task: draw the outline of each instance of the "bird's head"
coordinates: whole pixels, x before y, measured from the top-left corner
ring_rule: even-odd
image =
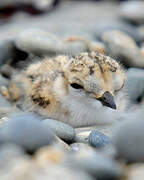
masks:
[[[121,90],[124,85],[125,80],[125,76],[124,72],[118,63],[114,60],[107,56],[97,53],[93,52],[89,54],[87,53],[83,53],[70,60],[66,67],[66,75],[68,79],[69,93],[73,94],[73,96],[80,97],[78,96],[83,96],[97,100],[99,100],[103,105],[111,108],[116,109],[115,96],[117,92]]]

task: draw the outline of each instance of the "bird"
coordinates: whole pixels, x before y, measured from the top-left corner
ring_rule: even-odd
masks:
[[[74,127],[78,127],[91,126],[99,124],[108,123],[112,123],[117,116],[117,112],[121,112],[125,111],[126,105],[127,103],[125,94],[122,89],[123,89],[126,78],[124,70],[120,64],[115,60],[110,57],[100,53],[96,52],[89,52],[91,53],[84,52],[72,57],[64,55],[59,55],[55,57],[44,57],[42,60],[34,61],[25,69],[13,76],[10,83],[8,87],[8,91],[10,95],[11,101],[17,101],[21,99],[22,108],[26,111],[31,111],[41,115],[42,117],[58,120],[68,124]]]

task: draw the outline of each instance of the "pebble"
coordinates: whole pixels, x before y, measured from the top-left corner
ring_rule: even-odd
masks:
[[[100,148],[106,146],[106,145],[110,145],[111,143],[111,141],[109,137],[102,133],[96,130],[95,130],[91,131],[91,132],[89,136],[89,144],[94,147],[96,148]]]
[[[119,125],[120,126],[115,129],[115,133],[113,135],[113,143],[115,144],[117,151],[119,157],[128,161],[129,162],[144,162],[144,122],[143,113],[143,109],[140,110],[138,110],[131,112],[125,116],[124,122]]]
[[[84,143],[74,143],[70,145],[70,152],[77,152],[82,150],[83,149],[87,149],[87,151],[91,151],[92,149],[93,148],[89,145]]]
[[[130,1],[124,2],[120,5],[119,13],[121,18],[124,18],[122,19],[127,20],[134,23],[139,24],[143,24],[144,22],[144,10],[143,12],[144,7],[144,3],[143,1],[139,1],[135,0],[134,1]]]
[[[75,142],[79,143],[83,143],[88,144],[89,142],[89,136],[91,132],[91,131],[95,130],[101,133],[106,135],[106,136],[110,137],[112,136],[113,128],[115,127],[115,123],[111,124],[106,124],[107,123],[100,125],[101,124],[97,124],[96,126],[89,126],[85,127],[75,128],[76,135],[75,138]],[[122,114],[117,114],[117,117],[113,116],[113,114],[111,113],[109,114],[107,114],[111,117],[119,119],[121,115]],[[110,110],[109,108],[108,110]]]
[[[101,153],[94,151],[87,152],[87,149],[83,149],[83,150],[73,154],[74,155],[69,156],[67,160],[66,160],[68,165],[76,169],[80,169],[85,171],[86,172],[91,175],[98,180],[119,179],[122,175],[122,166],[114,161],[114,160],[101,154]]]
[[[0,157],[1,161],[0,166],[0,176],[3,180],[7,179],[7,180],[15,177],[15,179],[17,179],[18,172],[23,168],[27,166],[29,161],[30,161],[30,157],[26,154],[25,154],[23,149],[20,146],[12,144],[4,144],[0,146]],[[14,175],[15,173],[15,176]]]
[[[41,122],[41,118],[40,118],[33,114],[29,113],[18,113],[10,116],[8,121],[1,127],[0,134],[0,143],[3,143],[1,144],[8,142],[17,144],[23,147],[26,151],[31,152],[35,151],[38,148],[47,145],[51,144],[53,142],[54,138],[53,134],[50,129],[47,128],[49,127],[45,127]]]
[[[113,136],[113,131],[116,127],[113,124],[89,127],[75,128],[75,129],[68,125],[59,121],[48,119],[43,120],[39,117],[30,113],[17,113],[11,116],[11,112],[20,111],[8,102],[4,97],[0,95],[0,175],[1,179],[12,180],[20,180],[34,179],[41,180],[50,179],[54,180],[61,179],[77,180],[81,179],[86,180],[104,180],[121,179],[128,169],[128,180],[138,179],[143,176],[143,167],[140,168],[135,166],[128,168],[124,166],[124,170],[121,163],[126,161],[133,162],[144,162],[143,133],[143,106],[141,104],[135,105],[139,110],[130,111],[126,113],[126,117],[122,116],[122,120],[127,122],[124,126],[120,121],[114,124],[120,124],[120,130],[116,128],[116,132]],[[144,37],[142,27],[138,27],[120,19],[119,17],[134,23],[142,23],[141,19],[134,19],[138,14],[133,13],[133,19],[128,19],[122,15],[119,16],[117,12],[119,7],[118,3],[101,2],[75,1],[61,1],[61,7],[50,14],[48,13],[42,16],[33,17],[24,13],[18,13],[10,19],[8,23],[2,26],[0,30],[1,34],[0,49],[1,53],[0,60],[1,71],[2,75],[10,79],[12,73],[8,66],[15,68],[15,64],[20,63],[21,69],[25,68],[27,63],[36,55],[40,56],[43,55],[51,56],[61,54],[68,54],[72,56],[84,51],[96,51],[107,54],[122,62],[125,66],[129,68],[127,72],[127,80],[124,87],[130,99],[129,107],[144,100],[143,96],[144,92],[143,79],[143,69],[138,69],[144,67],[144,50],[138,47],[143,41]],[[112,121],[121,120],[121,114],[116,113],[110,109],[107,109],[109,113],[105,111],[98,113],[97,119],[114,120]],[[43,10],[47,9],[48,3],[59,2],[59,0],[35,0],[37,1],[30,0],[28,3],[32,2],[36,8]],[[0,90],[6,90],[9,80],[0,76]],[[66,42],[66,38],[70,38],[76,35],[84,40],[70,42]],[[7,3],[14,3],[10,0],[2,0],[0,7]],[[30,152],[34,152],[34,154],[28,155],[25,151]],[[137,175],[137,169],[141,169],[139,173]],[[113,159],[118,156],[120,159]],[[124,3],[134,3],[131,1]],[[19,2],[22,0],[13,0]],[[8,142],[13,144],[4,144]],[[120,10],[122,13],[122,5]]]
[[[75,130],[69,125],[59,121],[51,119],[46,119],[42,121],[42,123],[45,127],[49,129],[50,128],[58,137],[67,142],[73,142],[73,141],[75,137]]]
[[[24,149],[20,146],[15,144],[7,143],[0,146],[0,156],[1,162],[4,166],[4,163],[7,164],[13,159],[13,160],[16,159],[23,157],[25,154]],[[0,163],[1,169],[2,167]]]
[[[135,104],[137,103],[141,103],[142,99],[143,101],[144,93],[144,71],[143,69],[135,68],[129,68],[129,69],[126,73],[127,77],[126,82],[124,86],[124,88],[130,102],[131,103]]]
[[[136,44],[135,42],[131,37],[124,33],[119,31],[109,31],[111,32],[107,32],[103,33],[102,37],[102,41],[106,44],[107,48],[107,53],[111,56],[115,58],[115,59],[120,61],[125,65],[129,67],[134,67],[143,68],[144,66],[144,57],[141,53],[139,48]]]
[[[139,164],[134,164],[127,167],[126,176],[127,178],[125,179],[130,180],[143,180],[144,174],[144,165],[141,163],[137,163]]]
[[[66,40],[65,38],[65,43],[67,43],[66,45],[67,47],[68,43],[78,42],[82,44],[83,45],[83,49],[79,49],[76,51],[81,52],[81,50],[90,52],[93,51],[94,51],[105,54],[105,47],[104,43],[101,42],[97,40],[97,41],[87,39],[87,38],[79,36],[72,36],[68,37]]]
[[[141,36],[137,27],[133,25],[127,23],[123,21],[121,21],[118,19],[114,20],[114,19],[107,21],[103,19],[103,21],[100,21],[93,25],[92,26],[93,28],[92,29],[94,32],[95,36],[99,39],[103,38],[102,37],[102,34],[105,32],[110,31],[117,30],[127,34],[137,42],[141,42],[142,40],[141,41]]]
[[[16,41],[16,46],[20,49],[28,53],[32,53],[36,55],[42,55],[46,54],[51,55],[55,55],[61,52],[62,52],[63,48],[63,43],[54,35],[45,31],[38,29],[28,29],[19,34]]]
[[[64,54],[68,54],[73,55],[73,56],[78,54],[82,52],[86,52],[87,50],[86,45],[82,42],[65,42],[64,44],[64,48],[62,53]]]

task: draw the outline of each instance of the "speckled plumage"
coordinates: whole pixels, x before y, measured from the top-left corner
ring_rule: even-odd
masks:
[[[19,75],[15,75],[9,86],[9,90],[11,98],[16,100],[18,99],[17,95],[19,90],[19,96],[24,98],[23,105],[24,109],[30,111],[34,111],[40,114],[49,118],[56,119],[70,124],[75,127],[79,126],[83,126],[92,125],[99,123],[103,123],[103,119],[99,113],[101,111],[104,116],[109,116],[109,108],[103,106],[97,99],[101,97],[105,92],[108,92],[115,97],[115,99],[117,106],[117,111],[125,109],[125,98],[124,94],[120,91],[124,85],[125,79],[125,75],[123,70],[117,62],[109,57],[95,52],[90,53],[82,53],[75,57],[62,56],[58,56],[54,58],[45,58],[41,61],[33,63],[24,71],[22,71]],[[79,89],[72,88],[73,85],[78,85]]]

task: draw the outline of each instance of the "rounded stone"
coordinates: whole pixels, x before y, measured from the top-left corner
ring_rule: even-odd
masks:
[[[128,96],[130,102],[136,104],[134,103],[138,104],[136,103],[141,103],[142,99],[143,101],[144,93],[144,71],[143,69],[135,68],[129,68],[129,69],[126,73],[127,77],[126,82],[124,86],[124,89],[126,93]]]
[[[140,42],[141,41],[141,37],[137,28],[133,25],[127,23],[123,21],[121,21],[117,19],[118,20],[112,20],[106,21],[104,20],[97,23],[91,26],[93,26],[92,30],[96,32],[93,33],[95,34],[97,38],[101,39],[103,33],[109,31],[118,30],[123,32],[127,34],[137,42]]]
[[[134,67],[143,68],[144,66],[144,57],[141,52],[139,48],[136,44],[134,40],[131,37],[124,33],[123,32],[114,30],[115,31],[110,31],[103,33],[102,37],[102,41],[106,44],[106,50],[109,55],[120,61],[125,65],[129,67]]]
[[[38,148],[42,147],[43,146],[48,145],[52,143],[54,139],[54,136],[50,129],[47,128],[49,127],[45,127],[41,122],[41,118],[33,114],[29,113],[18,113],[10,116],[8,121],[1,127],[0,134],[0,143],[2,144],[7,142],[17,144],[23,147],[26,151],[31,152],[32,152]]]
[[[131,22],[138,23],[138,24],[140,23],[144,23],[144,10],[143,12],[144,6],[144,2],[142,1],[132,0],[134,1],[129,1],[125,2],[120,5],[120,9],[119,13],[122,18]]]
[[[75,130],[69,125],[59,121],[51,119],[46,119],[42,121],[42,123],[45,127],[49,129],[50,128],[58,137],[67,142],[72,142],[74,140],[75,136]]]
[[[125,122],[123,122],[118,128],[117,127],[113,136],[113,141],[116,147],[117,151],[119,157],[128,161],[129,162],[144,162],[144,124],[143,111],[142,109],[129,113],[125,118]]]
[[[50,55],[54,55],[62,51],[63,49],[63,45],[61,41],[56,37],[52,34],[45,31],[44,31],[37,29],[28,29],[30,30],[26,30],[21,33],[20,34],[17,38],[16,42],[16,46],[20,49],[26,52],[31,53],[38,55],[48,54]]]
[[[77,152],[82,150],[80,149],[87,149],[87,151],[89,151],[93,150],[91,146],[87,144],[81,143],[74,143],[70,145],[70,152]]]
[[[93,151],[87,152],[87,149],[82,150],[84,151],[78,151],[77,153],[73,153],[72,155],[68,157],[66,161],[67,161],[68,166],[73,167],[73,168],[82,170],[86,172],[91,175],[98,180],[104,180],[119,179],[122,175],[122,168],[120,164],[119,164],[115,161],[110,158],[103,155],[95,151]]]
[[[94,147],[96,148],[100,148],[106,146],[106,145],[110,145],[111,143],[111,141],[109,137],[100,132],[96,130],[95,130],[91,131],[91,132],[89,136],[89,144]]]
[[[64,48],[63,53],[66,54],[77,55],[82,52],[85,52],[87,50],[85,44],[82,42],[65,42],[64,44]]]

